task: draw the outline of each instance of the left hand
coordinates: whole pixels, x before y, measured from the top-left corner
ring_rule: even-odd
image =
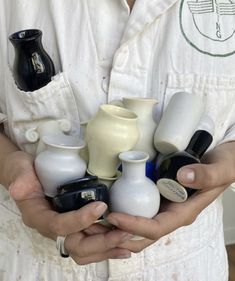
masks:
[[[108,222],[120,229],[135,235],[141,236],[147,238],[139,241],[128,241],[118,246],[131,250],[133,252],[139,252],[162,237],[183,226],[186,226],[192,224],[200,213],[209,205],[233,182],[235,182],[235,142],[229,142],[218,146],[209,152],[205,154],[202,160],[202,164],[194,164],[185,166],[178,171],[177,178],[179,182],[186,186],[198,189],[188,200],[182,203],[176,203],[165,200],[161,202],[161,207],[159,212],[153,219],[149,219],[142,217],[132,216],[119,213],[111,213],[107,218]]]

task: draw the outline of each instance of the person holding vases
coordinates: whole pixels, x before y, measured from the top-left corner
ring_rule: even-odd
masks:
[[[0,243],[1,252],[0,263],[2,281],[16,280],[101,281],[172,281],[228,281],[227,257],[224,245],[221,198],[224,190],[235,181],[235,72],[234,29],[235,21],[233,3],[223,3],[216,1],[154,0],[109,0],[97,1],[81,0],[39,1],[0,0],[0,119],[3,123],[0,139],[0,183],[4,185],[0,190],[0,204],[1,220]],[[205,111],[213,120],[215,127],[212,144],[199,163],[183,167],[177,172],[177,181],[184,186],[198,190],[189,199],[182,203],[163,201],[158,214],[153,219],[119,213],[111,213],[106,217],[112,228],[94,224],[108,208],[106,204],[99,202],[92,203],[76,211],[60,214],[55,211],[45,198],[42,187],[35,173],[33,162],[37,149],[37,142],[29,142],[25,136],[25,132],[38,126],[41,121],[67,119],[72,123],[71,132],[76,135],[82,122],[89,120],[96,114],[101,104],[133,97],[156,99],[158,103],[154,114],[160,119],[172,96],[178,92],[183,92],[200,97],[205,105]],[[56,74],[48,84],[34,91],[25,91],[17,87],[12,71],[15,51],[9,41],[9,35],[25,29],[40,29],[43,33],[43,45],[54,64]],[[194,111],[196,104],[191,104],[187,109],[189,113]],[[134,235],[146,238],[138,241],[132,240]]]

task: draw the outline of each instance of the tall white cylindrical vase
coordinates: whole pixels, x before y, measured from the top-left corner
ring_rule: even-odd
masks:
[[[202,116],[204,112],[204,105],[202,97],[184,92],[178,92],[172,96],[164,112],[156,130],[154,136],[154,143],[155,147],[160,153],[164,154],[168,154],[184,150],[187,146]]]

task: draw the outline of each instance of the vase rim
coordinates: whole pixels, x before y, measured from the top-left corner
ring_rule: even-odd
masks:
[[[123,97],[123,102],[124,100],[129,101],[135,101],[140,102],[153,103],[158,104],[159,102],[157,99],[151,98],[135,97]]]
[[[147,161],[149,158],[149,154],[143,151],[137,151],[131,150],[129,151],[122,152],[119,154],[119,158],[121,161],[135,163],[147,162]]]
[[[137,120],[138,116],[132,111],[121,107],[109,104],[104,104],[100,106],[101,111],[102,111],[108,115],[109,115],[122,120],[133,120],[133,121]]]
[[[52,135],[46,135],[42,137],[43,142],[47,145],[52,147],[59,148],[65,148],[69,150],[80,149],[84,148],[85,147],[85,143],[77,136],[64,135],[64,136],[59,135],[59,136],[55,134],[50,134]]]
[[[21,30],[14,33],[9,36],[9,40],[12,42],[25,42],[35,40],[37,38],[42,36],[42,31],[38,29],[24,29],[26,30]]]

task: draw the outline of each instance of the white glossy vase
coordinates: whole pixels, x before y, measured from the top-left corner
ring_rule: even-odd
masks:
[[[153,117],[153,112],[154,106],[159,102],[155,99],[145,98],[123,98],[123,103],[124,107],[134,112],[135,112],[138,117],[138,121],[139,137],[138,141],[133,149],[136,150],[145,151],[149,156],[149,161],[153,160],[155,158],[156,154],[156,148],[155,150],[153,139],[154,135],[157,125],[154,120]]]
[[[26,131],[25,135],[27,140],[32,143],[38,142],[36,153],[37,156],[40,153],[45,150],[45,145],[42,139],[44,137],[42,136],[54,135],[58,135],[58,138],[60,135],[64,135],[64,133],[69,133],[72,127],[71,122],[67,119],[62,119],[58,120],[47,120],[42,122],[35,128],[30,129]]]
[[[119,159],[118,156],[120,152],[131,150],[137,142],[139,135],[137,125],[137,117],[135,113],[126,109],[112,105],[106,104],[105,105],[101,105],[96,115],[88,122],[86,134],[86,139],[88,147],[89,155],[88,173],[94,174],[101,178],[111,178],[116,176],[117,172],[117,167],[119,163]]]
[[[127,151],[129,152],[124,152],[119,155],[122,162],[122,167],[123,171],[121,176],[112,186],[110,192],[110,203],[112,212],[119,212],[128,214],[136,216],[141,216],[145,217],[150,218],[154,217],[158,212],[160,204],[160,195],[157,186],[149,179],[145,175],[145,166],[148,159],[148,155],[144,152],[140,151]]]
[[[43,136],[43,141],[47,147],[43,152],[39,153],[35,160],[35,169],[38,177],[43,187],[45,195],[49,197],[54,197],[57,193],[57,188],[62,184],[66,182],[74,179],[81,178],[85,175],[87,167],[85,161],[81,158],[78,151],[84,147],[84,143],[78,140],[78,138],[73,136],[66,136],[66,135],[58,137],[55,135]]]

